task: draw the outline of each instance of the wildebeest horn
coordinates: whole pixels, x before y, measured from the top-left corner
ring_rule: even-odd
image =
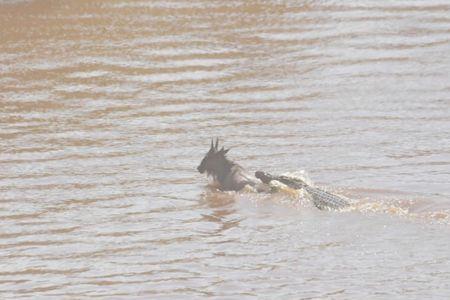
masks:
[[[219,150],[218,149],[219,140],[217,136],[215,146],[215,150]]]
[[[213,138],[211,140],[211,145],[210,150],[214,149]]]
[[[225,149],[223,146],[219,152],[224,155],[228,153],[227,152],[231,149]]]

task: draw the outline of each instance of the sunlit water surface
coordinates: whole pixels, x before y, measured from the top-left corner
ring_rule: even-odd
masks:
[[[348,299],[448,299],[450,290],[450,4],[445,0],[411,1],[187,1],[0,1],[0,299],[159,299],[216,297],[220,299]],[[251,171],[262,170],[278,173],[303,170],[317,184],[356,200],[356,204],[343,212],[323,212],[312,207],[306,199],[284,194],[223,193],[215,191],[195,169],[208,147],[210,137],[220,137],[233,158]]]

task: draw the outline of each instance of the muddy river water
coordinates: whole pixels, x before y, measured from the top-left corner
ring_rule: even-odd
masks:
[[[450,299],[450,2],[442,0],[414,1],[261,1],[257,0],[201,1],[176,0],[172,1],[113,0],[109,1],[0,1],[0,299],[378,299]],[[356,200],[356,204],[344,211],[319,211],[305,199],[286,194],[223,193],[215,190],[195,169],[208,149],[211,137],[220,137],[225,147],[232,147],[229,156],[251,171],[262,170],[274,173],[302,172],[318,185]]]

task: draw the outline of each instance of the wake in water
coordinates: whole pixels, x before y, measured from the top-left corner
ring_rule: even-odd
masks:
[[[442,224],[450,224],[450,210],[416,212],[414,207],[417,202],[413,200],[375,199],[372,197],[353,197],[341,194],[349,194],[349,191],[342,190],[338,191],[316,186],[312,181],[304,170],[284,173],[274,177],[290,179],[295,183],[305,184],[305,186],[297,188],[274,179],[266,183],[270,190],[269,199],[265,196],[259,197],[255,197],[255,193],[260,195],[260,190],[253,186],[247,186],[239,192],[225,192],[247,198],[251,194],[249,199],[256,202],[270,200],[278,203],[282,205],[287,205],[299,209],[318,207],[325,210],[331,210],[344,213],[353,212],[357,212],[365,214],[376,214],[381,213],[409,219]],[[331,203],[345,201],[345,205],[337,206],[327,206],[326,200],[332,197]],[[213,183],[210,187],[214,190],[218,189],[217,183]],[[325,205],[320,206],[322,201],[325,201]],[[310,190],[318,192],[312,194]]]
[[[416,207],[417,201],[410,199],[397,200],[392,198],[384,200],[371,197],[367,198],[347,196],[341,195],[340,192],[327,190],[322,187],[318,187],[310,180],[305,171],[299,171],[297,172],[281,174],[284,176],[305,182],[310,187],[327,193],[325,197],[333,196],[346,201],[348,205],[340,207],[330,207],[335,210],[343,212],[358,212],[366,214],[380,213],[393,215],[414,220],[422,220],[425,222],[429,222],[445,224],[450,224],[450,209],[445,209],[434,211],[417,211]],[[314,203],[318,201],[314,198],[314,194],[308,193],[304,188],[296,193],[297,199],[304,198]],[[289,187],[283,185],[279,183],[274,182],[280,192],[287,193],[293,196],[293,191],[289,191]],[[305,201],[299,201],[299,203],[305,203]]]

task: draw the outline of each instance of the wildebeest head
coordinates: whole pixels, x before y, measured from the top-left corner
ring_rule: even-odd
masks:
[[[208,175],[213,175],[215,178],[219,174],[223,172],[225,168],[229,167],[229,162],[225,155],[230,150],[223,147],[219,150],[218,145],[219,141],[217,137],[215,144],[211,139],[211,147],[202,160],[200,164],[197,169],[202,175],[206,171]]]

